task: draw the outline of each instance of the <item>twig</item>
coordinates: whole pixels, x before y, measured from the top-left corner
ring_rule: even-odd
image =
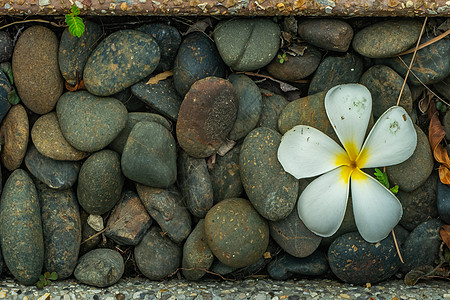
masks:
[[[404,263],[404,261],[401,254],[397,240],[395,234],[394,229],[392,229],[392,233],[395,246],[401,262]]]
[[[279,80],[276,79],[270,76],[256,73],[250,72],[235,72],[238,74],[245,74],[245,75],[258,77],[265,78],[272,80],[279,83],[284,83],[283,81]],[[297,81],[293,81],[291,82],[298,83],[308,83],[311,81],[307,80],[299,80]]]
[[[44,23],[49,24],[56,27],[67,27],[67,25],[60,25],[54,22],[41,19],[34,19],[30,20],[27,20],[17,21],[1,26],[0,29],[1,30],[10,26],[18,24],[28,23],[33,22]]]
[[[432,39],[418,46],[417,49],[418,50],[422,49],[440,40],[450,34],[450,29]],[[408,50],[407,50],[396,55],[396,56],[400,56],[409,54],[414,52],[416,48],[412,48]]]
[[[123,216],[121,217],[112,224],[94,234],[82,242],[80,243],[83,244],[96,237],[104,232],[116,224],[122,219],[125,217]]]

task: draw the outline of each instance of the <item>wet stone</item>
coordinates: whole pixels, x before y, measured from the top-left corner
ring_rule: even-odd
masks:
[[[372,96],[373,105],[372,106],[372,112],[375,118],[379,117],[389,108],[397,105],[398,97],[402,88],[404,79],[392,69],[383,65],[375,65],[367,70],[361,77],[360,83],[368,88]],[[411,113],[413,105],[411,92],[407,84],[405,85],[399,105],[405,109],[407,113]]]
[[[207,167],[205,159],[192,157],[182,150],[178,158],[178,179],[177,183],[186,203],[187,207],[193,216],[200,218],[204,218],[209,209],[213,206],[214,199],[211,179]]]
[[[230,198],[224,200],[213,206],[206,216],[205,221],[205,231],[208,245],[215,256],[223,263],[229,266],[238,268],[248,266],[258,261],[266,250],[269,242],[269,229],[267,223],[256,211],[248,200],[240,198]]]
[[[142,32],[135,30],[120,30],[113,33],[103,40],[94,50],[87,61],[83,75],[85,85],[88,91],[97,96],[110,96],[128,87],[141,80],[152,73],[159,63],[160,57],[160,51],[157,43],[151,36]]]
[[[278,147],[281,140],[281,135],[277,132],[271,129],[263,127],[259,127],[250,132],[245,139],[240,152],[240,174],[243,185],[249,199],[252,204],[261,216],[269,220],[274,221],[280,220],[285,218],[290,214],[293,209],[298,197],[298,181],[292,176],[284,171],[277,158]]]
[[[9,110],[11,106],[10,101],[9,103],[8,97],[12,91],[12,87],[6,75],[3,71],[0,71],[0,122],[3,120]],[[0,40],[1,38],[1,31],[0,33]],[[1,44],[1,39],[0,42]]]
[[[450,224],[450,187],[438,181],[437,186],[437,207],[439,215],[442,221],[447,224]]]
[[[263,95],[262,98],[262,110],[260,118],[257,124],[257,127],[266,127],[271,129],[275,131],[279,131],[278,124],[279,116],[283,110],[289,103],[283,96],[275,94],[267,90],[262,89],[261,91]]]
[[[225,67],[217,49],[215,44],[211,41],[209,37],[203,33],[199,32],[193,32],[185,37],[181,44],[174,64],[173,77],[175,87],[178,93],[184,97],[194,83],[199,80],[204,78],[213,76],[218,77],[225,77]]]
[[[134,256],[136,264],[142,274],[151,280],[162,280],[175,273],[181,262],[182,256],[182,248],[176,244],[163,234],[158,227],[152,227],[144,236],[140,243],[134,248]]]
[[[57,116],[62,133],[66,140],[75,148],[81,151],[92,152],[97,151],[105,147],[115,139],[120,132],[125,126],[127,118],[127,111],[124,105],[118,100],[114,98],[105,98],[97,97],[85,91],[78,92],[68,92],[61,96],[56,108]]]
[[[12,60],[12,64],[14,79],[18,94],[24,105],[37,114],[44,114],[50,112],[55,106],[63,91],[63,83],[58,64],[58,41],[55,33],[46,27],[40,26],[32,26],[25,30],[19,37],[15,46]]]
[[[220,22],[215,28],[213,36],[219,52],[225,63],[235,71],[252,71],[265,66],[274,58],[278,51],[280,43],[280,39],[281,33],[278,25],[270,20],[261,18],[247,19],[233,19]]]
[[[82,79],[85,65],[89,57],[101,38],[102,34],[102,28],[97,24],[88,20],[85,20],[85,29],[81,37],[76,37],[69,32],[69,28],[66,28],[63,33],[59,44],[58,61],[60,70],[62,75],[69,85],[74,86]]]
[[[377,243],[368,243],[360,236],[358,232],[354,232],[345,234],[337,238],[331,245],[328,250],[328,258],[331,270],[339,279],[345,282],[360,285],[368,283],[373,284],[387,279],[394,275],[401,265],[401,262],[396,251],[393,239],[391,235]]]
[[[136,193],[132,191],[127,191],[122,194],[121,199],[114,209],[113,209],[106,225],[107,230],[105,232],[105,236],[113,240],[120,245],[137,245],[142,239],[147,230],[151,227],[152,221],[141,201]]]
[[[36,283],[41,272],[44,260],[44,249],[40,207],[38,196],[34,183],[28,174],[23,169],[16,169],[9,177],[5,183],[0,203],[0,240],[3,258],[9,270],[16,279],[22,284],[27,285],[31,285]]]
[[[180,243],[188,237],[191,231],[191,216],[184,203],[179,192],[175,188],[167,189],[161,189],[138,184],[136,186],[137,192],[143,204],[147,211],[169,238],[176,243]]]
[[[118,154],[111,150],[102,150],[91,155],[83,164],[80,171],[78,180],[77,191],[78,201],[85,211],[93,215],[101,215],[111,210],[120,199],[123,183],[123,176],[121,172],[120,162],[120,158]]]
[[[0,62],[4,62],[9,60],[11,58],[13,51],[13,41],[7,31],[1,31],[0,34]]]
[[[236,92],[232,84],[226,80],[215,77],[208,77],[194,83],[182,102],[179,113],[176,128],[178,142],[183,150],[193,157],[202,158],[210,156],[215,153],[225,142],[228,135],[232,128],[235,121],[239,104]]]
[[[347,52],[353,37],[353,30],[351,26],[343,20],[333,19],[311,19],[303,22],[298,25],[298,35],[305,41],[313,45],[321,48],[327,50],[339,52]]]
[[[39,153],[34,145],[30,144],[28,148],[24,161],[27,168],[31,174],[51,188],[56,189],[66,189],[72,187],[77,180],[81,165],[79,162],[63,161],[58,161],[45,156]]]
[[[399,20],[392,19],[392,20],[383,21],[366,27],[355,33],[355,34],[352,44],[354,50],[364,56],[372,58],[380,58],[396,56],[398,54],[414,46],[418,39],[421,29],[421,22],[417,20],[405,20],[407,19]]]
[[[81,283],[102,288],[110,286],[116,283],[122,277],[124,270],[124,262],[122,257],[119,252],[110,249],[102,248],[95,249],[83,255],[79,260],[74,273],[75,278]]]
[[[318,250],[313,253],[307,257],[301,258],[293,256],[287,253],[284,253],[274,258],[269,264],[267,268],[269,275],[272,279],[279,280],[286,280],[296,275],[317,276],[325,274],[329,269],[328,262],[326,256],[322,251]]]
[[[316,94],[323,91],[327,91],[331,88],[339,84],[358,83],[363,72],[363,59],[357,54],[348,53],[341,56],[329,56],[323,59],[313,76],[308,91],[308,95]]]

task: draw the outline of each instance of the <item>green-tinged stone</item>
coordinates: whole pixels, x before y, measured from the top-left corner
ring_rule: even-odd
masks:
[[[191,231],[191,216],[184,203],[179,192],[175,188],[171,189],[162,189],[154,188],[143,185],[137,184],[136,187],[138,194],[143,204],[150,215],[158,224],[162,230],[166,233],[169,238],[176,243],[180,243],[188,237]]]
[[[235,18],[223,21],[215,27],[213,37],[222,58],[226,64],[236,71],[252,71],[265,66],[274,58],[279,49],[281,32],[279,26],[269,19],[260,18],[250,19]]]
[[[277,158],[277,153],[279,145],[281,141],[281,135],[277,132],[269,128],[263,127],[259,127],[250,132],[245,139],[242,146],[240,154],[240,175],[245,190],[250,201],[257,211],[265,218],[272,221],[280,220],[285,218],[290,214],[293,209],[298,197],[299,183],[294,177],[284,171]]]
[[[59,67],[62,75],[69,85],[76,85],[82,78],[85,65],[90,55],[100,40],[102,35],[102,28],[97,24],[88,20],[84,20],[85,29],[81,37],[77,37],[71,34],[68,27],[65,29],[60,40],[58,57]]]
[[[178,179],[177,183],[181,193],[191,214],[199,218],[204,218],[209,209],[213,206],[214,199],[213,198],[213,192],[211,179],[208,170],[205,159],[192,157],[182,150],[178,158]]]
[[[83,164],[79,174],[77,190],[78,201],[85,211],[93,215],[100,215],[105,213],[113,208],[120,198],[124,179],[121,171],[119,155],[115,152],[110,150],[102,150],[91,155]]]
[[[75,148],[81,151],[92,152],[102,149],[115,139],[126,124],[127,116],[127,111],[124,105],[118,100],[114,98],[105,98],[97,97],[85,91],[78,92],[68,92],[61,96],[56,109],[58,119],[62,134],[69,143]]]
[[[42,269],[44,260],[44,247],[40,208],[38,196],[35,185],[27,173],[21,169],[16,169],[9,177],[5,183],[0,203],[0,239],[3,258],[9,270],[13,275],[21,284],[28,285],[35,284],[38,279]]]
[[[309,19],[300,23],[298,26],[298,34],[301,39],[313,45],[321,48],[327,50],[339,52],[347,52],[353,37],[353,30],[351,26],[343,20],[328,18],[319,18],[315,19]]]
[[[68,189],[64,190],[55,190],[40,184],[38,191],[41,206],[42,222],[44,237],[45,254],[44,257],[44,264],[46,271],[58,273],[58,279],[63,279],[69,277],[75,269],[77,263],[81,240],[81,223],[79,210],[75,194],[72,190]]]
[[[119,252],[110,249],[100,248],[91,251],[85,254],[80,258],[75,270],[74,275],[77,280],[84,284],[103,288],[115,284],[122,276],[124,272],[124,262],[122,257]]]
[[[230,266],[239,268],[251,265],[261,258],[266,250],[269,242],[269,229],[267,223],[257,212],[248,200],[240,198],[230,198],[224,200],[213,206],[206,216],[205,221],[205,232],[208,245],[215,256],[223,263]]]
[[[262,102],[262,110],[260,118],[257,124],[257,127],[266,127],[271,129],[275,131],[279,131],[278,124],[279,116],[283,110],[289,103],[283,96],[275,94],[267,90],[262,89],[261,92],[263,93]]]
[[[151,280],[161,280],[171,275],[175,274],[180,264],[182,256],[182,248],[165,236],[158,227],[152,227],[145,235],[139,244],[134,248],[134,258],[137,266],[144,276],[145,276]]]
[[[3,71],[0,71],[0,123],[6,115],[9,110],[11,106],[10,101],[9,103],[8,97],[12,91],[12,87],[10,82],[6,75]]]
[[[158,45],[154,39],[149,35],[136,30],[120,30],[111,34],[98,45],[90,56],[85,66],[84,75],[84,82],[88,91],[95,95],[102,96],[110,96],[128,87],[141,80],[152,73],[159,63],[160,57],[160,53]]]
[[[197,280],[201,278],[206,274],[205,270],[209,270],[214,260],[214,256],[212,252],[207,243],[205,231],[205,220],[201,219],[196,226],[189,236],[184,244],[183,249],[183,255],[182,262],[183,274],[186,279],[191,280]]]
[[[128,178],[138,183],[154,187],[162,188],[166,188],[171,185],[176,181],[177,172],[176,165],[176,142],[169,130],[161,124],[155,122],[141,121],[134,126],[129,135],[123,151],[121,161],[123,174]]]

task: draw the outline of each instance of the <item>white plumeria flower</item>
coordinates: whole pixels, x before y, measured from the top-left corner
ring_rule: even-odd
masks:
[[[337,86],[329,90],[325,98],[325,107],[328,118],[344,148],[322,132],[310,126],[298,125],[285,133],[278,150],[278,158],[284,170],[298,179],[321,175],[309,184],[300,195],[297,205],[300,218],[311,231],[320,236],[329,237],[338,230],[343,220],[346,209],[350,187],[351,191],[355,221],[361,235],[367,242],[377,242],[385,238],[400,220],[402,215],[402,205],[393,193],[374,178],[361,171],[362,168],[369,168],[394,165],[403,162],[413,154],[417,141],[416,131],[408,114],[402,107],[396,106],[389,108],[377,121],[364,142],[372,108],[372,100],[369,90],[361,84],[347,84]]]

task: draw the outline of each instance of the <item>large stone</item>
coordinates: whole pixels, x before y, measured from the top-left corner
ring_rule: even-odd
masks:
[[[447,224],[450,224],[450,188],[449,186],[442,183],[442,182],[438,181],[437,186],[437,207],[439,215],[442,221]]]
[[[275,131],[279,131],[278,124],[279,116],[283,110],[289,103],[283,96],[275,94],[267,90],[262,89],[261,92],[263,93],[262,102],[262,109],[260,118],[257,124],[257,127],[266,127],[271,129]]]
[[[130,86],[148,76],[155,70],[159,63],[160,57],[160,53],[158,45],[154,39],[149,35],[136,30],[120,30],[111,34],[98,45],[92,53],[86,63],[83,75],[85,85],[88,91],[97,96],[110,96]]]
[[[298,34],[301,39],[313,45],[321,48],[327,50],[339,52],[347,52],[353,37],[353,30],[351,26],[343,20],[335,19],[322,19],[309,19],[303,22],[298,25]]]
[[[4,118],[9,110],[11,106],[9,99],[10,94],[13,90],[8,78],[4,72],[0,70],[0,123]],[[0,42],[1,40],[1,33],[3,32],[0,32]]]
[[[240,173],[242,182],[245,190],[250,201],[257,211],[265,218],[272,221],[276,221],[286,218],[292,211],[297,200],[299,187],[298,182],[294,177],[284,171],[277,158],[277,152],[281,139],[281,135],[277,132],[271,129],[263,127],[259,127],[250,132],[245,139],[240,152]]]
[[[18,94],[24,105],[37,114],[44,114],[50,112],[55,106],[63,91],[63,83],[58,64],[58,41],[54,32],[47,28],[42,26],[32,26],[24,31],[19,37],[15,46],[12,61],[14,79]]]
[[[312,254],[307,257],[302,258],[294,257],[287,253],[283,253],[270,262],[267,268],[269,275],[272,279],[279,280],[286,280],[296,275],[315,276],[319,276],[325,274],[329,269],[328,262],[326,256],[322,251],[318,250]]]

